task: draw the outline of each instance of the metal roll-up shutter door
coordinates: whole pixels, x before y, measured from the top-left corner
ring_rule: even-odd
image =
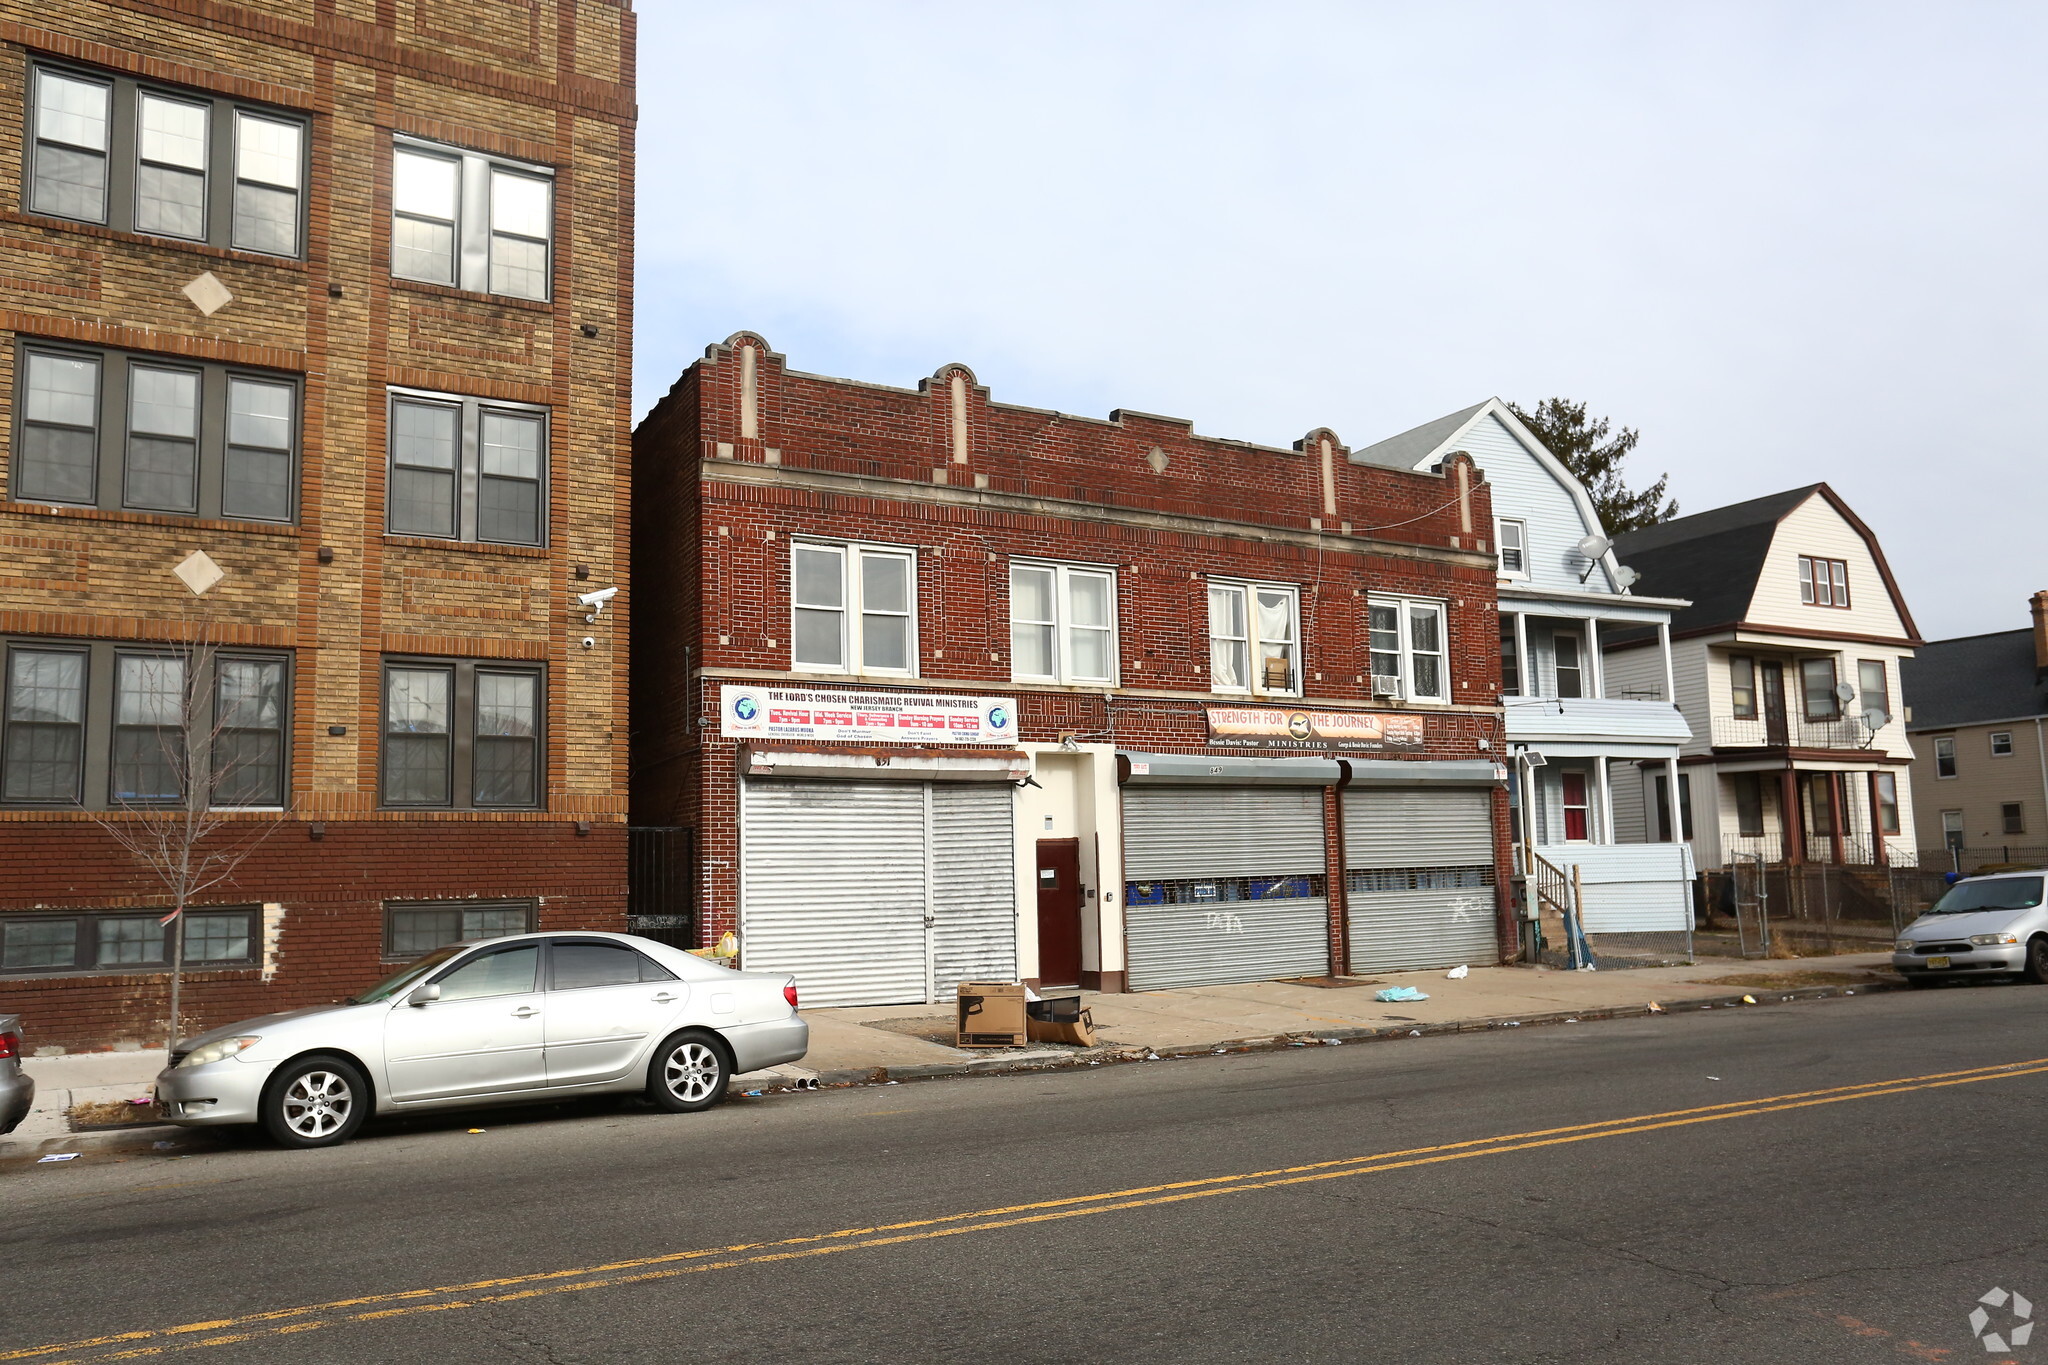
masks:
[[[1017,902],[1012,787],[1006,783],[932,783],[931,788],[934,999],[950,1001],[960,981],[1016,981]]]
[[[1323,787],[1128,786],[1123,793],[1126,936],[1130,987],[1139,991],[1322,974],[1328,969],[1327,898],[1321,892],[1325,867]]]
[[[1349,970],[1354,973],[1450,966],[1498,960],[1490,788],[1363,787],[1343,793]]]
[[[926,793],[922,783],[780,782],[749,779],[744,785],[742,820],[743,964],[749,970],[792,973],[806,1005],[910,1003],[927,1000],[926,908]]]

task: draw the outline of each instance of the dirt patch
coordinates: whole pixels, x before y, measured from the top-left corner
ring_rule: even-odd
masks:
[[[1375,979],[1330,976],[1324,975],[1279,980],[1274,984],[1288,984],[1327,989],[1335,989],[1384,985],[1383,981]]]
[[[135,1103],[127,1101],[93,1101],[73,1105],[67,1112],[67,1122],[72,1132],[132,1127],[161,1123],[164,1119],[158,1106],[151,1102]]]
[[[943,1016],[898,1018],[868,1021],[864,1026],[893,1032],[953,1047],[957,1036],[955,1017],[948,1015]]]
[[[1859,985],[1887,979],[1876,974],[1867,972],[1842,972],[1815,970],[1796,970],[1784,972],[1742,973],[1698,981],[1692,984],[1771,989]]]

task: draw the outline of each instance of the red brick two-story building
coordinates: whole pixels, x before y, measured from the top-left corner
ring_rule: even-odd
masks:
[[[1196,435],[1187,421],[1119,410],[1104,421],[998,402],[959,364],[909,389],[801,374],[753,333],[739,333],[688,369],[636,432],[633,578],[638,588],[632,794],[635,822],[698,831],[702,938],[737,932],[743,966],[797,973],[809,1004],[942,1000],[965,978],[1131,990],[1495,959],[1511,948],[1490,490],[1463,454],[1426,473],[1355,464],[1332,432],[1313,430],[1290,450]]]

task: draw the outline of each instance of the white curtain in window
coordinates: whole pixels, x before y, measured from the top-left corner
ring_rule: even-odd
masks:
[[[1247,684],[1246,633],[1246,613],[1243,589],[1212,586],[1209,593],[1209,625],[1211,641],[1213,686],[1242,690]]]

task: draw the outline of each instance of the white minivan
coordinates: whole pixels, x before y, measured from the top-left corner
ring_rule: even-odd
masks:
[[[1893,965],[1912,986],[1929,986],[1951,975],[1980,974],[2018,975],[2035,984],[2048,983],[2048,907],[2044,907],[2044,882],[2048,882],[2048,872],[2036,870],[1971,877],[1954,883],[1933,906],[1906,928],[1895,944]]]

